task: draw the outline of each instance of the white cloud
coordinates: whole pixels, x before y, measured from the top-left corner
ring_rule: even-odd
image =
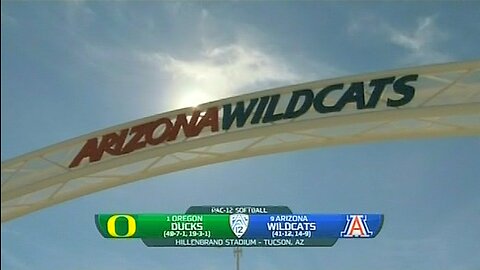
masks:
[[[166,54],[143,55],[144,59],[155,62],[164,72],[168,72],[171,76],[171,88],[176,101],[175,108],[191,106],[249,91],[292,83],[301,79],[301,76],[294,72],[282,58],[272,55],[252,46],[242,45],[237,43],[204,50],[198,59],[186,60]]]
[[[418,24],[417,28],[411,33],[403,33],[394,29],[391,29],[391,41],[395,44],[411,50],[418,51],[425,47],[429,40],[432,38],[434,29],[432,17],[427,17],[421,19]]]
[[[334,67],[322,62],[321,60],[314,62],[309,59],[300,59],[299,53],[282,52],[280,48],[274,45],[267,35],[252,25],[241,23],[233,23],[228,20],[218,18],[215,13],[204,8],[190,14],[194,21],[192,30],[201,45],[197,53],[188,52],[181,56],[181,49],[177,52],[158,50],[151,52],[142,51],[136,53],[141,62],[154,65],[160,76],[166,75],[170,77],[168,86],[164,81],[157,83],[168,89],[168,98],[167,109],[174,109],[193,106],[203,103],[248,92],[282,86],[335,75],[341,72]]]
[[[447,61],[451,58],[449,56],[436,50],[436,45],[441,42],[447,39],[447,34],[439,30],[435,23],[434,17],[430,16],[429,17],[421,18],[418,23],[415,29],[407,31],[403,31],[387,26],[386,27],[390,42],[407,50],[408,54],[404,61],[408,62],[424,64],[424,63],[443,62]]]
[[[406,54],[399,56],[401,64],[429,64],[449,61],[451,58],[448,54],[438,50],[439,45],[448,39],[448,33],[439,29],[436,23],[436,16],[430,16],[419,18],[415,27],[411,29],[396,27],[373,16],[365,15],[363,17],[357,18],[350,23],[347,28],[347,32],[353,36],[360,34],[369,36],[376,39],[381,38],[387,43],[402,48]]]
[[[102,73],[103,77],[111,78],[112,81],[119,81],[126,82],[130,79],[130,85],[138,85],[135,80],[141,77],[141,86],[147,85],[151,90],[159,95],[154,98],[150,98],[156,110],[162,111],[188,107],[244,93],[329,77],[342,73],[333,66],[320,61],[312,61],[307,58],[302,58],[299,53],[281,52],[281,48],[276,48],[266,35],[251,25],[222,23],[208,9],[203,9],[193,12],[192,16],[193,24],[192,33],[185,32],[181,35],[193,36],[192,40],[200,48],[186,52],[183,47],[179,46],[178,50],[159,46],[152,50],[148,50],[133,48],[118,48],[107,46],[87,40],[82,41],[83,45],[79,59],[89,67]],[[167,12],[178,13],[183,5],[172,5]]]

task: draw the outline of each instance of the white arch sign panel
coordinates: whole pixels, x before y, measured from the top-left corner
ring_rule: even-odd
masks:
[[[197,106],[156,115],[106,129],[73,139],[3,162],[1,166],[1,218],[3,222],[58,203],[98,191],[149,177],[214,163],[259,155],[332,145],[388,140],[425,137],[479,135],[480,131],[480,61],[426,66],[325,80],[273,89],[211,102]]]

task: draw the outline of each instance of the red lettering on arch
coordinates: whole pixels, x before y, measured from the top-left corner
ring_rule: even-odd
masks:
[[[70,164],[69,168],[77,167],[86,157],[90,163],[101,160],[104,152],[114,155],[124,155],[145,147],[158,145],[167,141],[171,141],[176,140],[181,128],[186,138],[195,137],[199,135],[205,127],[210,127],[210,132],[218,132],[219,128],[218,115],[218,107],[210,107],[202,116],[202,111],[197,110],[193,111],[189,121],[186,113],[177,115],[174,125],[169,118],[161,118],[157,120],[137,125],[131,128],[123,129],[118,133],[114,132],[109,133],[102,136],[100,142],[98,138],[92,138],[87,141],[77,155]],[[154,138],[155,131],[163,125],[163,131]]]

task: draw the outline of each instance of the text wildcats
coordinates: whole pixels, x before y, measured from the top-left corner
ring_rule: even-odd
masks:
[[[415,94],[415,88],[408,84],[418,80],[418,75],[412,74],[397,78],[393,76],[380,78],[371,80],[366,86],[364,82],[353,82],[346,85],[342,83],[328,86],[316,92],[310,89],[302,89],[293,91],[283,113],[277,111],[281,95],[277,94],[253,98],[246,102],[240,101],[233,104],[226,104],[222,106],[223,110],[221,129],[227,131],[234,125],[238,128],[243,128],[249,119],[249,124],[253,125],[300,117],[312,108],[318,113],[323,114],[342,111],[347,104],[354,104],[357,110],[372,109],[376,108],[386,89],[391,84],[394,93],[390,93],[388,98],[384,98],[387,107],[398,107],[408,104],[413,98]],[[175,120],[163,117],[158,119],[87,140],[80,151],[68,166],[72,168],[79,166],[85,158],[91,163],[101,160],[104,153],[116,156],[124,155],[150,146],[154,146],[176,140],[181,129],[186,138],[197,137],[204,131],[214,133],[220,130],[219,113],[220,107],[211,107],[203,111],[195,110],[188,116],[184,113],[176,116]],[[366,88],[371,89],[367,93]],[[335,100],[334,104],[330,100]]]

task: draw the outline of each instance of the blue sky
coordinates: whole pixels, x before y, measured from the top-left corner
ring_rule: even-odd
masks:
[[[417,65],[479,59],[480,25],[478,18],[479,2],[299,2],[102,2],[27,2],[1,1],[1,159],[4,160],[93,131],[158,113],[234,95],[301,82]],[[92,217],[97,213],[118,211],[127,212],[183,212],[191,205],[217,204],[288,205],[294,212],[379,212],[385,214],[385,225],[376,240],[340,241],[332,248],[245,249],[241,267],[253,269],[348,269],[354,268],[393,269],[472,269],[480,267],[478,247],[480,216],[480,169],[478,165],[480,137],[383,142],[316,149],[258,157],[207,166],[152,178],[83,197],[1,224],[1,266],[10,269],[233,269],[233,250],[225,248],[147,248],[139,241],[116,241],[103,239],[96,230]]]

